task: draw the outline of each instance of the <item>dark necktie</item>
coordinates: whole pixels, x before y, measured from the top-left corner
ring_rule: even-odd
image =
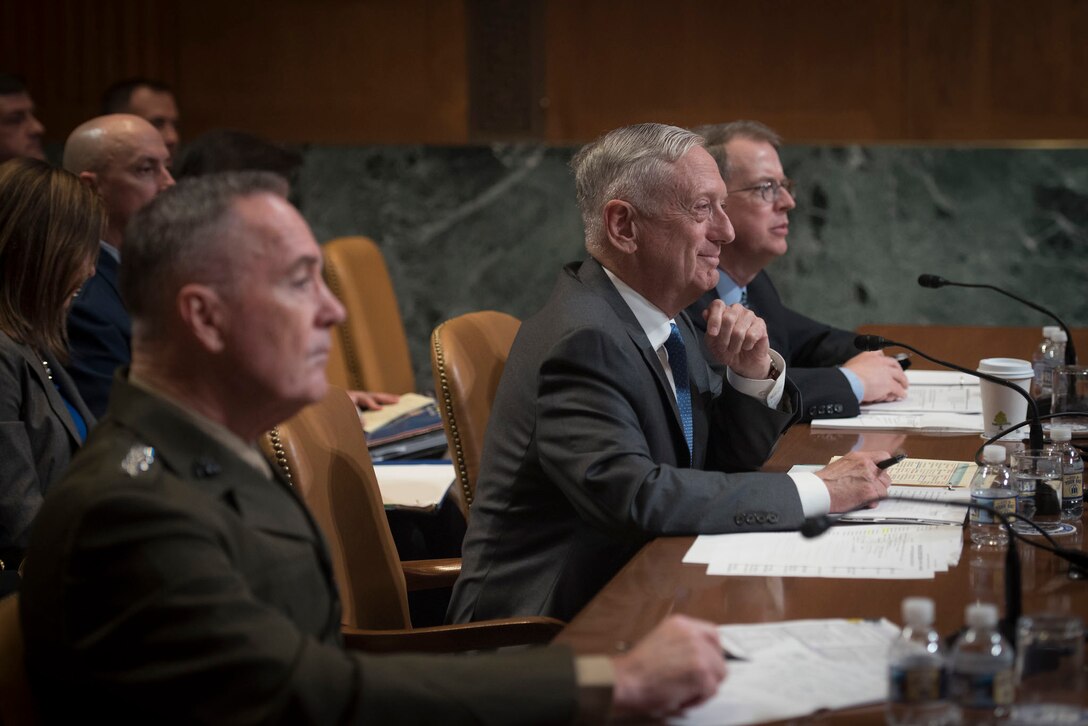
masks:
[[[743,286],[741,289],[740,304],[746,308],[749,308],[747,288]]]
[[[669,363],[675,387],[676,399],[685,438],[690,454],[693,446],[693,432],[692,409],[687,360],[685,346],[679,330],[675,323],[670,323],[670,334],[664,345],[669,359]]]

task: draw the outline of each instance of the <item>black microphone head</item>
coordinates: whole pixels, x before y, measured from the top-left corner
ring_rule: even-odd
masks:
[[[854,346],[863,351],[872,351],[881,350],[889,344],[887,340],[881,336],[869,335],[857,335],[854,341]]]
[[[948,281],[944,278],[937,275],[927,274],[923,274],[918,277],[918,284],[923,287],[930,288],[939,288],[948,284]]]
[[[833,521],[828,515],[821,515],[819,516],[806,518],[803,522],[800,528],[800,532],[804,538],[814,538],[819,536],[826,532],[833,525]]]

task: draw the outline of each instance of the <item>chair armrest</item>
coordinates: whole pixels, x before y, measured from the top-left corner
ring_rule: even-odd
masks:
[[[418,652],[451,653],[475,650],[486,650],[511,646],[549,643],[566,624],[562,621],[546,617],[525,617],[485,621],[475,623],[395,630],[363,630],[344,626],[342,630],[345,646],[350,649],[368,652]]]
[[[459,576],[462,562],[460,558],[402,561],[401,565],[405,577],[406,587],[409,592],[423,590],[451,587]]]

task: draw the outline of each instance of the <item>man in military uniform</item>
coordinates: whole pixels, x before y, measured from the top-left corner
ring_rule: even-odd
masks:
[[[304,221],[284,199],[282,183],[273,176],[253,173],[199,177],[166,192],[137,215],[127,234],[120,283],[134,320],[132,369],[118,373],[107,414],[44,505],[32,537],[21,609],[31,683],[46,721],[71,722],[104,716],[115,722],[306,723],[549,723],[604,718],[594,705],[622,715],[666,715],[710,696],[725,673],[714,627],[681,617],[668,620],[632,650],[615,658],[576,658],[560,647],[482,656],[363,656],[340,648],[340,608],[324,541],[297,495],[252,446],[261,433],[324,395],[330,329],[345,312],[321,280],[319,248]]]

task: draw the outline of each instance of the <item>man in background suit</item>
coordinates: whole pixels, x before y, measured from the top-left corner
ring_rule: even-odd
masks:
[[[0,73],[0,164],[12,158],[28,157],[45,160],[42,142],[44,127],[35,115],[35,106],[22,79],[6,73]]]
[[[179,128],[180,124],[178,106],[172,90],[168,85],[156,80],[145,78],[128,78],[112,85],[103,94],[101,114],[106,115],[122,113],[136,115],[147,121],[158,130],[170,156],[166,165],[172,168],[177,159],[180,140]]]
[[[455,586],[448,619],[458,622],[518,615],[548,615],[569,620],[650,539],[657,536],[795,529],[806,516],[844,510],[885,493],[890,480],[874,464],[886,454],[853,454],[811,475],[751,473],[767,459],[781,434],[796,418],[795,391],[786,389],[784,358],[769,348],[765,324],[749,310],[717,301],[708,306],[704,342],[713,362],[727,369],[727,381],[709,367],[685,308],[717,282],[720,249],[732,242],[733,230],[725,211],[726,187],[700,136],[656,123],[613,130],[579,152],[572,162],[590,260],[566,266],[545,308],[522,324],[505,367],[489,422],[477,492],[464,545],[462,573]]]
[[[790,367],[790,377],[800,390],[802,402],[802,419],[856,417],[860,403],[895,400],[906,396],[907,380],[897,362],[880,352],[862,352],[852,344],[856,334],[822,324],[784,306],[764,267],[787,250],[788,212],[795,207],[792,181],[785,177],[777,151],[780,141],[776,133],[759,122],[739,121],[727,124],[702,127],[693,130],[703,137],[729,190],[728,213],[736,231],[735,241],[722,249],[719,282],[689,308],[692,319],[701,327],[702,313],[713,300],[721,299],[730,304],[742,302],[766,322],[772,348],[782,353]]]
[[[133,316],[133,366],[118,373],[106,418],[98,425],[58,486],[47,496],[32,536],[20,608],[31,684],[47,723],[107,720],[114,723],[469,724],[604,722],[610,706],[615,716],[651,717],[673,714],[712,695],[726,672],[715,627],[686,618],[669,618],[630,652],[614,657],[574,657],[561,646],[486,656],[353,655],[340,647],[341,612],[326,545],[301,498],[254,447],[259,435],[325,394],[330,331],[345,312],[322,280],[319,248],[304,220],[283,196],[287,186],[274,174],[218,174],[185,181],[138,213],[128,232],[120,282]]]
[[[89,409],[99,418],[104,414],[115,370],[130,363],[131,320],[119,292],[118,279],[125,229],[131,217],[174,181],[166,166],[169,155],[158,131],[142,118],[128,114],[114,114],[95,118],[77,127],[70,135],[64,148],[63,166],[97,191],[105,203],[108,219],[94,276],[81,289],[69,311],[68,328],[70,359],[67,369]]]

